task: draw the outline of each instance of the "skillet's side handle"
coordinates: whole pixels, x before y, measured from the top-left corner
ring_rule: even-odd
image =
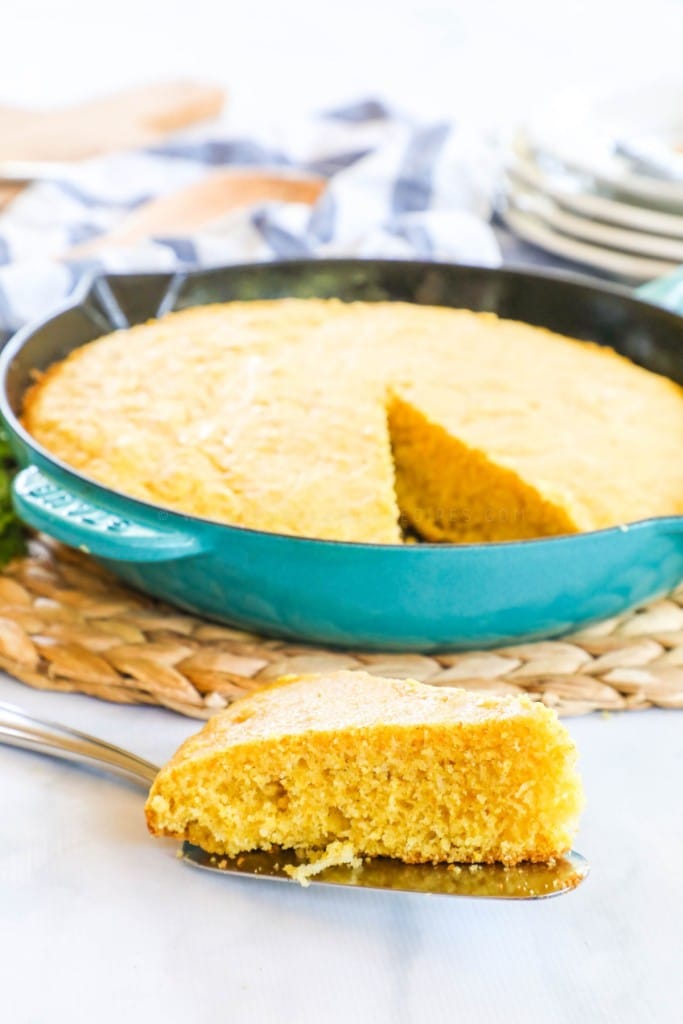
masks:
[[[645,284],[635,290],[635,297],[662,307],[683,316],[683,265],[671,273]]]
[[[13,480],[13,500],[17,513],[25,523],[54,537],[65,544],[105,559],[143,563],[157,562],[189,557],[200,553],[203,547],[194,536],[169,529],[146,527],[89,504],[57,483],[34,465],[20,471]]]

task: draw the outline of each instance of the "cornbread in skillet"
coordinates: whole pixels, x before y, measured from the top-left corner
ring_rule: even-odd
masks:
[[[340,850],[346,862],[358,855],[387,856],[409,862],[497,862],[546,861],[570,849],[582,803],[581,785],[575,769],[575,747],[552,710],[525,697],[498,698],[344,670],[325,676],[286,677],[280,684],[242,699],[210,720],[198,734],[187,740],[155,779],[145,808],[151,832],[187,840],[210,852],[229,856],[274,845],[294,849],[313,858],[319,851]]]
[[[505,540],[593,530],[658,515],[683,513],[683,479],[677,469],[683,436],[683,393],[673,382],[636,366],[611,350],[489,314],[401,303],[343,303],[337,300],[278,299],[193,308],[93,341],[48,370],[27,394],[23,415],[25,426],[49,451],[90,477],[132,496],[213,520],[277,532],[330,539],[391,543],[400,541],[399,516],[424,539],[438,541]]]

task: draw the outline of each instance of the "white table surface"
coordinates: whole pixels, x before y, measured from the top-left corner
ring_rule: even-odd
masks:
[[[176,860],[174,845],[149,839],[142,815],[143,795],[130,784],[0,745],[0,1020],[1,1024],[251,1022],[387,1024],[594,1024],[667,1024],[683,1020],[683,714],[650,711],[573,719],[568,724],[579,745],[588,801],[577,846],[592,860],[592,876],[577,892],[554,900],[514,904],[300,887],[220,878],[193,871]],[[514,120],[553,90],[601,88],[665,78],[679,69],[683,19],[682,0],[649,0],[647,8],[617,0],[580,0],[561,8],[542,0],[427,0],[349,0],[333,5],[314,0],[256,0],[242,5],[218,0],[123,0],[106,6],[86,0],[21,0],[3,8],[0,102],[50,106],[165,76],[187,75],[227,85],[236,111],[280,114],[380,94],[426,117],[462,116],[493,123]],[[85,697],[37,692],[0,676],[0,698],[102,737],[161,763],[196,724],[161,710],[110,706]]]
[[[572,718],[568,724],[579,746],[588,802],[577,846],[592,862],[592,876],[575,892],[550,900],[514,903],[331,889],[216,877],[193,870],[176,860],[176,844],[149,838],[143,819],[143,793],[128,783],[27,752],[0,746],[0,978],[0,1020],[7,1024],[43,1024],[48,1021],[157,1022],[176,1024],[204,1021],[403,1024],[462,1021],[471,1024],[679,1023],[683,1001],[683,799],[683,716],[675,711]],[[109,705],[81,696],[37,692],[8,679],[0,679],[0,699],[100,736],[160,763],[197,724],[166,711]]]

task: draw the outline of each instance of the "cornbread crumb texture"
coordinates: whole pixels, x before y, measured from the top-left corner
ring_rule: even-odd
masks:
[[[683,484],[676,468],[683,436],[683,396],[674,383],[640,368],[609,350],[487,314],[402,303],[343,303],[337,300],[281,299],[193,308],[91,342],[49,370],[27,394],[23,418],[28,430],[51,452],[95,479],[137,497],[218,521],[304,536],[385,543],[400,542],[399,512],[424,539],[438,541],[501,540],[591,530],[656,515],[683,513]]]
[[[310,886],[310,878],[321,873],[330,867],[348,866],[358,870],[362,865],[362,858],[355,853],[351,843],[334,840],[323,850],[318,852],[312,851],[310,859],[307,863],[300,863],[296,866],[287,864],[284,868],[285,873],[305,887]]]
[[[440,689],[409,681],[385,679],[358,672],[339,672],[324,676],[298,677],[237,702],[185,742],[154,783],[146,807],[151,832],[186,839],[212,853],[228,855],[275,846],[296,849],[314,860],[324,851],[350,862],[357,856],[389,856],[408,862],[496,862],[546,861],[570,848],[582,802],[573,744],[553,711],[527,699],[479,697],[461,690]]]

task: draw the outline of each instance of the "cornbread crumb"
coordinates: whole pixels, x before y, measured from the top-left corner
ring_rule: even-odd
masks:
[[[199,733],[187,740],[154,782],[145,808],[151,832],[184,839],[212,853],[228,856],[275,846],[294,850],[318,872],[335,858],[387,856],[410,863],[447,862],[516,864],[526,860],[546,862],[570,849],[582,803],[581,785],[575,769],[576,750],[554,711],[525,697],[481,697],[462,690],[432,687],[410,680],[385,679],[362,672],[343,671],[326,675],[296,677],[244,698],[210,720]],[[300,881],[312,872],[294,870]]]
[[[284,869],[285,873],[305,887],[310,886],[310,879],[330,867],[346,865],[357,869],[362,867],[363,860],[355,853],[351,843],[335,840],[319,853],[315,852],[311,853],[309,862],[297,865],[286,865]]]

